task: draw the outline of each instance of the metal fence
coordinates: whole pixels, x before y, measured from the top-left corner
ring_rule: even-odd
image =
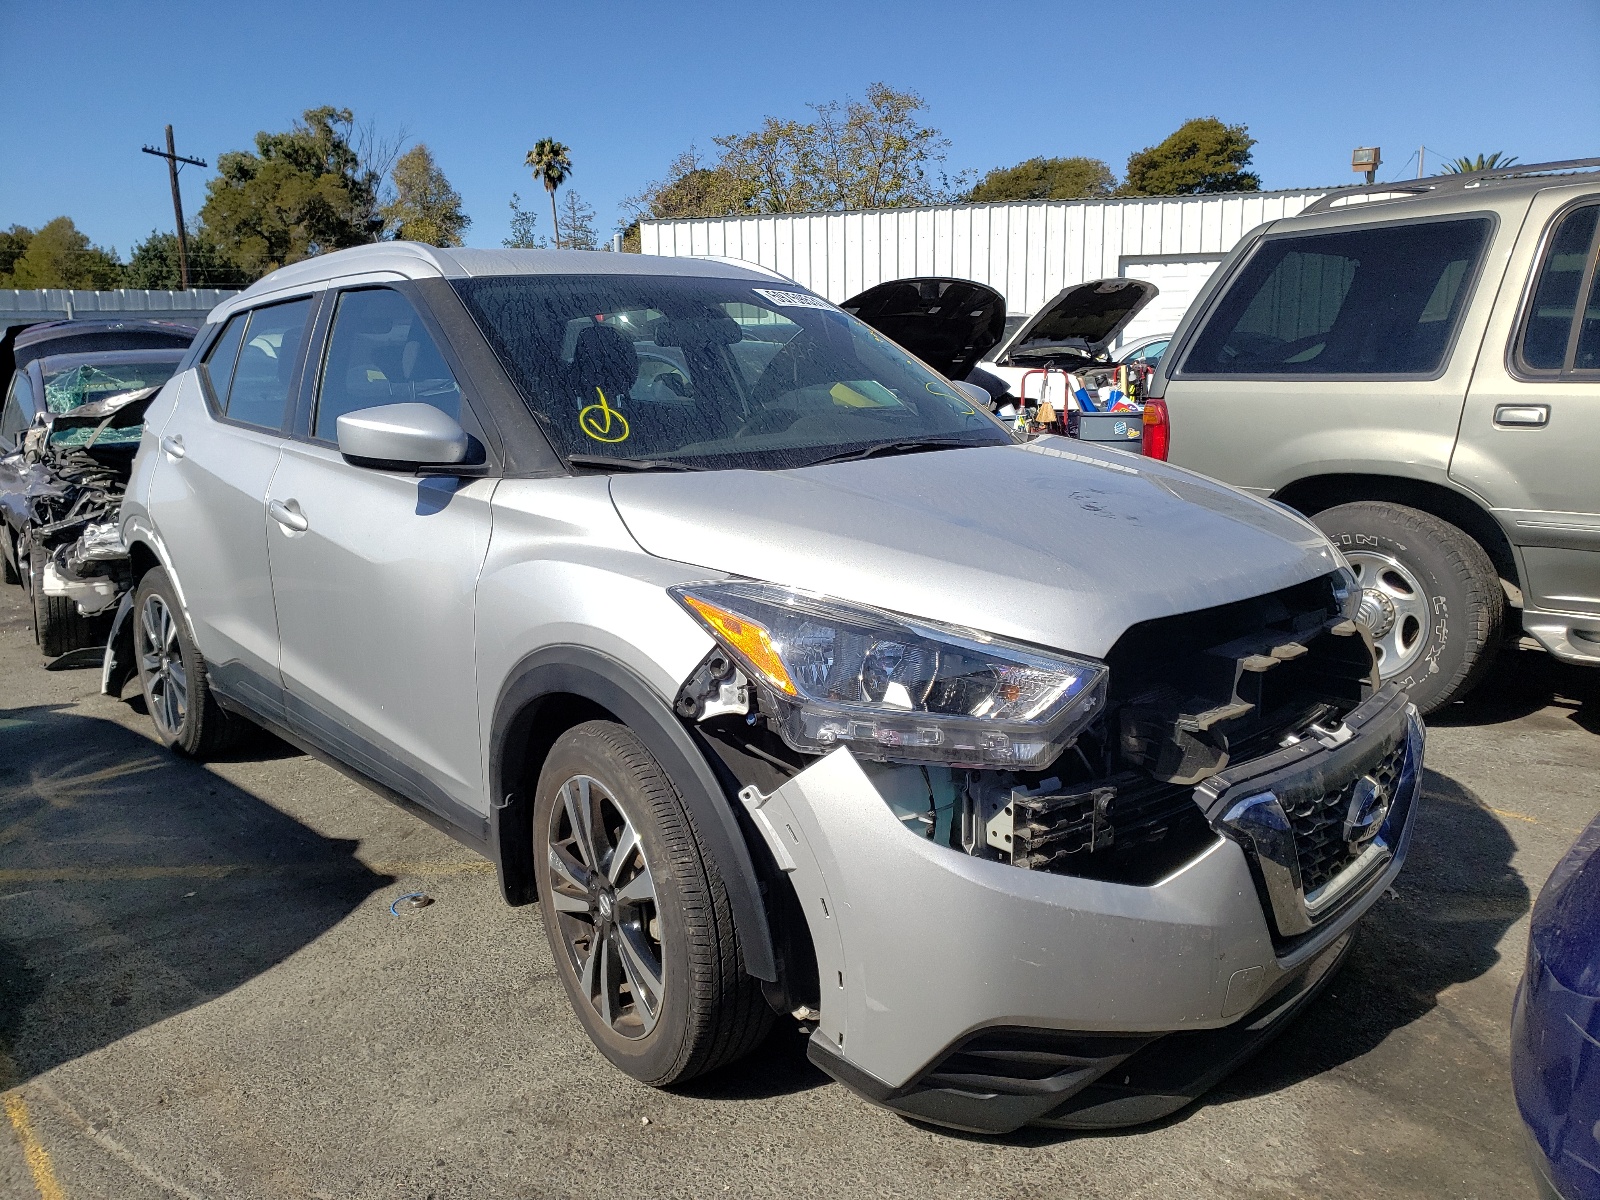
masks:
[[[200,324],[212,308],[237,292],[223,289],[194,289],[183,291],[124,289],[101,291],[58,289],[0,289],[0,327],[52,320],[97,317],[118,317],[171,319],[194,324]]]

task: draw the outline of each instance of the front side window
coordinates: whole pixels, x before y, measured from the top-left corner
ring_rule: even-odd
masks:
[[[232,379],[224,404],[224,410],[230,419],[269,430],[279,430],[282,426],[299,350],[312,303],[309,298],[252,310],[244,330]]]
[[[13,374],[3,407],[0,411],[0,438],[8,443],[27,428],[28,420],[24,413],[21,398],[23,389],[28,386],[26,376],[21,370]]]
[[[1182,363],[1181,376],[1250,375],[1325,377],[1373,375],[1432,375],[1440,369],[1460,318],[1492,228],[1490,218],[1476,217],[1267,238],[1260,244],[1219,301]]]
[[[548,436],[564,457],[670,460],[689,467],[775,469],[800,466],[885,443],[923,442],[983,445],[1011,442],[1011,435],[945,381],[880,334],[827,302],[789,286],[729,278],[528,275],[461,280],[457,289]]]
[[[461,394],[455,379],[413,306],[405,297],[388,288],[344,292],[339,298],[322,372],[314,426],[315,438],[336,442],[338,416],[376,406],[405,402],[429,403],[459,421]]]
[[[1594,277],[1595,245],[1600,227],[1600,206],[1592,205],[1572,210],[1561,219],[1550,238],[1524,321],[1517,353],[1520,367],[1529,372],[1548,373],[1576,370],[1589,371],[1600,369],[1600,278]]]

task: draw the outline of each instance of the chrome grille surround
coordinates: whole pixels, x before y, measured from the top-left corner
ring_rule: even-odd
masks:
[[[1422,776],[1425,730],[1416,709],[1390,684],[1349,715],[1345,724],[1320,736],[1214,777],[1196,790],[1196,797],[1212,816],[1215,829],[1244,847],[1279,938],[1290,939],[1306,934],[1366,888],[1403,849]]]

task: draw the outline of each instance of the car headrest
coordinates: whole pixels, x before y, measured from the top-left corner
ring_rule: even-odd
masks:
[[[572,368],[573,378],[580,391],[586,394],[595,387],[603,389],[609,398],[617,398],[630,390],[637,378],[639,369],[638,355],[632,341],[619,330],[607,326],[595,325],[583,329],[577,337]]]

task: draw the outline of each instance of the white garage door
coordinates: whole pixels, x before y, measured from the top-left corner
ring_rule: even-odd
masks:
[[[1120,343],[1125,344],[1146,336],[1173,332],[1190,304],[1222,260],[1223,255],[1194,255],[1142,258],[1123,257],[1119,263],[1119,273],[1123,276],[1156,284],[1160,294],[1134,318],[1122,335]]]

